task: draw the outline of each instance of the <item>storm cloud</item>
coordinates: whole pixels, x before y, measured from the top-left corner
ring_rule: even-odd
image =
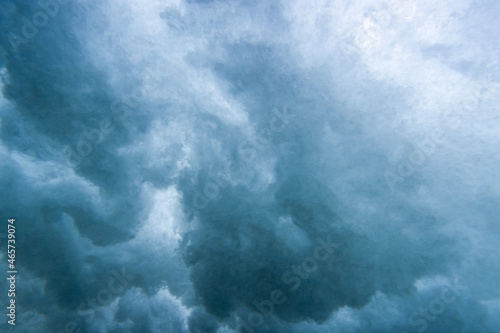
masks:
[[[17,303],[15,328],[4,319],[0,325],[6,332],[494,332],[500,330],[499,201],[500,196],[498,110],[500,5],[493,1],[259,1],[195,1],[181,0],[119,1],[8,1],[0,3],[2,32],[0,62],[2,80],[0,145],[1,221],[16,218]],[[0,268],[8,272],[7,254],[2,248]],[[5,279],[1,290],[9,290]],[[0,244],[6,250],[6,236]],[[8,306],[6,295],[0,303]]]

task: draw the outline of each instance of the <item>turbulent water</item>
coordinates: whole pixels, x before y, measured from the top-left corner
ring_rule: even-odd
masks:
[[[8,277],[7,219],[16,219],[16,324],[8,323],[9,280],[0,283],[1,332],[285,332],[290,333],[351,332],[500,332],[500,124],[499,111],[500,2],[492,0],[435,1],[431,0],[273,0],[269,1],[219,0],[40,0],[0,1],[2,95],[0,99],[1,275]]]

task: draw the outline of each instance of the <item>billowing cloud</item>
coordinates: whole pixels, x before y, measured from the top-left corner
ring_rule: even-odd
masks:
[[[36,332],[496,332],[500,326],[498,311],[500,304],[497,202],[499,197],[497,108],[498,104],[498,3],[491,1],[298,1],[274,1],[254,3],[243,1],[41,1],[3,1],[1,13],[2,30],[0,63],[2,80],[0,146],[1,220],[16,219],[16,327],[4,320],[0,325],[5,331]],[[9,271],[6,252],[2,250],[0,267]],[[5,233],[0,242],[7,249]]]

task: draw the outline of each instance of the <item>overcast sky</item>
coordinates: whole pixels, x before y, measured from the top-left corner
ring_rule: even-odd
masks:
[[[0,146],[0,274],[7,277],[7,219],[16,218],[16,326],[7,323],[8,281],[0,282],[1,332],[185,332],[198,333],[465,332],[500,332],[500,133],[499,129],[500,47],[500,2],[493,0],[354,0],[227,1],[223,0],[40,0],[5,0],[0,2],[1,47]]]

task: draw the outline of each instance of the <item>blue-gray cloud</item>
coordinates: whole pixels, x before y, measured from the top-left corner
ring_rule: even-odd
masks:
[[[1,9],[2,83],[0,149],[1,219],[16,218],[18,281],[16,328],[2,321],[2,329],[23,332],[432,332],[496,332],[499,326],[498,200],[496,108],[498,104],[498,43],[494,42],[496,3],[464,0],[453,4],[382,1],[329,2],[281,1],[254,3],[239,1],[93,2],[47,0],[39,1],[3,1]],[[7,256],[2,253],[2,269],[7,270]]]

